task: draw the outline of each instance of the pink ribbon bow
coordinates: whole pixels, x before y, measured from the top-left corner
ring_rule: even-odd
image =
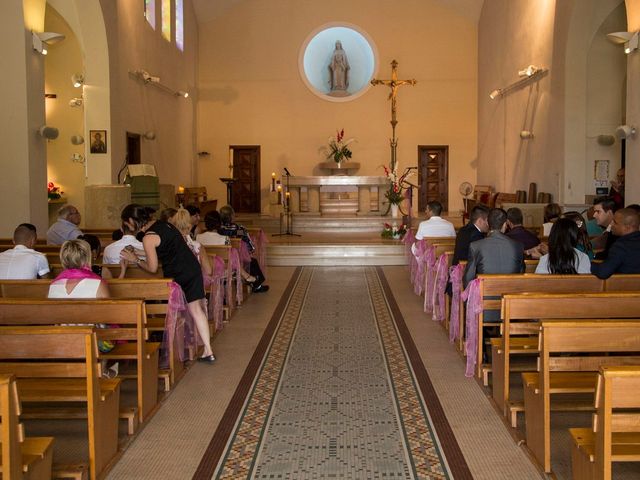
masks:
[[[433,320],[441,322],[445,320],[446,312],[446,288],[448,280],[448,267],[449,255],[446,253],[441,254],[436,263],[434,301],[433,316]]]
[[[435,277],[436,255],[434,246],[429,245],[423,257],[424,271],[425,294],[424,303],[424,311],[428,313],[433,311],[433,298],[435,281]]]
[[[470,283],[462,294],[462,299],[466,301],[466,335],[465,348],[467,359],[465,377],[473,377],[475,373],[475,369],[477,361],[478,347],[477,343],[478,337],[478,317],[482,310],[482,298],[480,297],[481,285],[481,280],[477,278]]]
[[[462,278],[464,271],[464,266],[460,264],[450,267],[449,277],[452,287],[452,295],[450,312],[449,331],[449,339],[452,344],[456,341],[460,339],[460,320],[459,316],[460,312],[460,301],[462,286]]]
[[[170,291],[164,331],[160,364],[164,366],[169,365],[169,355],[171,351],[171,346],[177,349],[178,354],[180,361],[185,361],[187,358],[185,351],[189,352],[188,358],[192,359],[196,351],[198,340],[195,330],[193,319],[189,313],[185,296],[180,286],[173,281],[169,283]]]

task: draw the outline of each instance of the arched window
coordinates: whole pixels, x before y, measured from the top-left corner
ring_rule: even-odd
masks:
[[[183,4],[183,0],[175,0],[175,20],[176,42],[176,46],[180,51],[184,51],[184,19]]]
[[[162,22],[162,37],[170,43],[172,39],[171,24],[171,0],[162,0],[161,6]]]
[[[156,25],[156,0],[145,0],[144,7],[144,14],[147,21],[155,31]]]

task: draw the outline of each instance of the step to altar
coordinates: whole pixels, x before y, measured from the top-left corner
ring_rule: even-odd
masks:
[[[394,219],[389,216],[373,215],[334,214],[330,215],[316,215],[292,213],[291,231],[295,233],[317,232],[322,233],[375,233],[379,234],[383,229],[385,223],[395,223],[399,225],[403,222],[401,218]],[[281,223],[279,218],[264,216],[244,216],[238,215],[237,222],[249,228],[259,228],[270,234],[280,232]],[[286,229],[286,225],[282,221],[282,234]]]
[[[391,242],[387,244],[380,243],[374,244],[342,244],[338,243],[332,244],[323,243],[293,244],[269,244],[267,250],[267,259],[268,265],[275,266],[326,266],[345,265],[354,266],[377,265],[407,265],[404,245],[399,242]]]

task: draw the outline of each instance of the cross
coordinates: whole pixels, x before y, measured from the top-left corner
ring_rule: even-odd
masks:
[[[415,86],[417,82],[415,79],[405,80],[399,80],[397,74],[398,61],[394,60],[391,62],[392,70],[391,80],[384,80],[372,79],[371,84],[375,86],[378,85],[385,85],[391,88],[391,91],[388,98],[391,100],[391,122],[392,128],[391,151],[391,167],[394,168],[396,163],[396,154],[397,140],[395,134],[395,129],[397,124],[396,111],[396,99],[399,87],[403,85],[410,85]]]

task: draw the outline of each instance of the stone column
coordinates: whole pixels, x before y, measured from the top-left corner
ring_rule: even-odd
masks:
[[[308,186],[308,209],[309,213],[314,214],[320,214],[320,186]]]
[[[385,186],[378,186],[378,209],[380,214],[382,215],[386,212],[388,207],[387,200],[385,196],[385,193],[387,189]]]
[[[358,186],[358,204],[359,208],[357,213],[360,215],[367,215],[370,213],[371,191],[371,187],[367,185],[362,186]]]
[[[300,187],[289,187],[290,196],[289,201],[290,202],[289,207],[291,213],[300,213]]]

